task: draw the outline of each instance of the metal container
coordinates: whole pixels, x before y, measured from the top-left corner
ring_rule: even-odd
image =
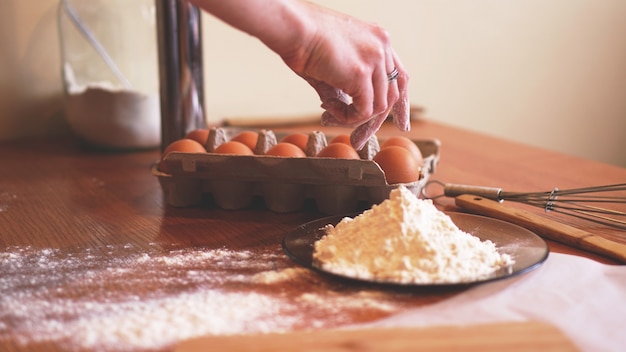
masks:
[[[156,8],[157,20],[161,109],[162,141],[161,150],[174,141],[179,139],[192,130],[205,127],[203,83],[202,43],[201,26],[201,15],[199,10],[185,1],[177,0],[156,0]]]

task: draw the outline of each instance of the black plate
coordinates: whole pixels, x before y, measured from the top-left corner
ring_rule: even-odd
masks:
[[[497,271],[491,276],[468,282],[456,283],[409,284],[390,281],[380,281],[359,279],[355,277],[343,276],[316,267],[313,263],[313,244],[325,235],[324,226],[328,224],[336,225],[341,219],[347,216],[353,217],[357,214],[328,217],[309,222],[300,226],[285,236],[282,244],[284,252],[297,263],[305,267],[331,275],[364,282],[408,286],[453,286],[482,283],[507,278],[530,271],[538,267],[547,259],[549,252],[546,242],[536,234],[522,227],[506,222],[486,217],[469,214],[451,212],[447,214],[460,229],[473,235],[483,240],[490,240],[495,243],[496,247],[500,253],[509,254],[515,262],[510,269],[508,268]]]

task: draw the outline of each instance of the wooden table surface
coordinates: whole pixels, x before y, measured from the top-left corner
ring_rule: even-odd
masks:
[[[220,210],[209,204],[193,208],[173,208],[165,205],[158,181],[150,172],[151,164],[160,157],[158,151],[111,153],[90,151],[71,138],[62,139],[4,142],[0,144],[0,251],[3,277],[0,281],[0,350],[64,350],[71,346],[89,349],[104,347],[170,350],[177,341],[199,335],[326,329],[379,319],[409,308],[427,305],[457,294],[464,289],[390,289],[336,280],[300,268],[283,255],[280,244],[285,233],[298,225],[323,216],[313,209],[287,214],[272,213],[259,205],[240,211]],[[447,182],[500,187],[512,191],[534,191],[618,183],[626,181],[626,169],[528,146],[428,121],[413,121],[411,138],[438,138],[441,142],[440,161],[431,179]],[[626,244],[623,232],[559,216],[558,220]],[[581,255],[604,263],[615,264],[610,259],[549,241],[551,251]],[[191,314],[201,293],[211,293],[196,315]],[[382,138],[397,133],[393,126],[384,125],[378,135]],[[454,200],[444,199],[437,203],[443,210],[454,210]],[[154,317],[133,307],[132,302],[157,312]],[[198,319],[204,312],[212,316],[205,328]],[[321,127],[311,125],[291,128],[307,132]],[[544,211],[523,205],[511,205],[539,214]],[[342,129],[325,128],[328,133],[347,133]],[[127,316],[132,316],[137,326],[128,325]],[[156,324],[153,320],[161,320],[169,329]],[[141,333],[141,325],[151,332]],[[254,304],[266,306],[264,311]]]

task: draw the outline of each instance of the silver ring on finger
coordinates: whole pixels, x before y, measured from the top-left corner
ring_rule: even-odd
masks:
[[[395,81],[398,77],[399,76],[399,72],[397,68],[395,66],[394,68],[387,76],[389,82]]]

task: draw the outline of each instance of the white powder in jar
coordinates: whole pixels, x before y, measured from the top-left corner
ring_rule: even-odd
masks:
[[[390,198],[366,211],[354,218],[345,218],[335,226],[327,225],[327,234],[314,244],[314,264],[326,271],[345,276],[376,281],[399,283],[427,284],[468,282],[487,277],[499,269],[508,267],[514,262],[508,254],[499,254],[494,243],[490,241],[482,241],[478,238],[459,229],[446,214],[438,210],[430,200],[419,199],[406,188],[401,186],[390,193]]]
[[[148,93],[130,89],[117,88],[108,82],[91,83],[87,85],[81,85],[77,83],[70,65],[65,65],[64,71],[66,90],[66,118],[73,132],[85,141],[97,146],[117,149],[152,148],[159,146],[161,141],[160,100],[158,92]]]

